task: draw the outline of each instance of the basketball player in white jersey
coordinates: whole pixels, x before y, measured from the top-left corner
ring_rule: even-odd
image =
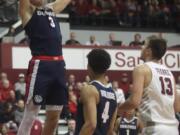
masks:
[[[161,59],[166,52],[166,41],[155,36],[150,36],[152,37],[148,37],[142,49],[141,55],[141,59],[145,62],[144,64],[136,67],[133,71],[133,87],[131,92],[131,96],[125,101],[125,103],[119,106],[119,112],[130,109],[139,107],[140,115],[142,120],[145,127],[143,130],[143,135],[179,135],[178,130],[178,123],[175,117],[175,112],[180,112],[180,99],[176,93],[175,82],[174,78],[170,70],[164,66],[159,63]]]

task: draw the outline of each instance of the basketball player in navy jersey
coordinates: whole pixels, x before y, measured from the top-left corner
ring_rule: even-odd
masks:
[[[87,55],[88,61],[88,71],[90,76],[93,81],[88,84],[90,85],[86,84],[84,85],[80,92],[80,100],[78,106],[78,111],[77,115],[76,126],[75,135],[112,135],[117,111],[117,106],[116,97],[114,92],[110,84],[108,84],[105,78],[105,74],[108,68],[110,67],[111,61],[110,55],[104,50],[100,49],[94,49]]]
[[[32,58],[29,63],[26,82],[27,83],[26,92],[26,105],[23,119],[18,131],[18,135],[29,135],[34,120],[38,114],[40,109],[41,105],[46,105],[46,119],[42,135],[54,135],[54,134],[63,105],[67,103],[67,93],[66,89],[64,75],[65,77],[65,71],[64,67],[65,65],[62,54],[62,46],[61,44],[62,38],[60,30],[59,23],[55,18],[55,14],[61,12],[68,4],[71,0],[56,0],[53,3],[45,4],[44,0],[20,0],[20,14],[25,31],[28,36],[30,40],[30,47]]]
[[[141,121],[138,117],[135,116],[135,110],[133,109],[131,110],[130,110],[126,112],[121,116],[123,117],[119,117],[116,121],[115,126],[115,131],[116,135],[137,135],[141,132],[143,125]]]
[[[169,69],[160,63],[161,58],[163,57],[166,52],[167,45],[165,40],[156,36],[151,36],[147,38],[147,39],[142,49],[141,54],[141,58],[145,63],[136,67],[133,71],[133,86],[130,97],[118,108],[119,112],[139,107],[140,116],[144,126],[143,130],[143,134],[148,135],[179,135],[178,130],[178,123],[175,117],[175,112],[180,112],[180,97],[178,97],[175,85],[175,81],[173,75]]]

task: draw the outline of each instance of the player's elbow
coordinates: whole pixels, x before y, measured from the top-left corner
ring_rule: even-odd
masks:
[[[95,133],[94,132],[96,128],[96,122],[90,122],[86,123],[86,126],[89,132],[90,131],[91,133]]]
[[[138,108],[139,104],[140,104],[140,100],[133,98],[131,100],[131,104],[132,108]]]

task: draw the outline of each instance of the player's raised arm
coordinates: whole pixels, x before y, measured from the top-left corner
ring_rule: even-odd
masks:
[[[65,7],[69,4],[71,0],[56,0],[56,1],[49,4],[55,13],[59,13],[63,10],[64,10]]]
[[[85,120],[84,124],[81,129],[79,135],[92,135],[94,133],[97,123],[97,107],[96,109],[98,93],[95,88],[96,87],[91,86],[87,85],[89,86],[86,86],[82,89],[80,95],[81,93],[80,98],[82,105],[83,103],[83,108],[84,122]]]
[[[133,71],[133,89],[132,89],[130,97],[121,105],[120,106],[118,110],[119,110],[120,113],[122,110],[126,110],[133,109],[137,108],[140,103],[141,100],[144,87],[144,82],[145,78],[144,71],[145,73],[143,66],[138,66],[140,67],[136,67]]]
[[[21,18],[23,26],[27,25],[26,24],[32,16],[33,10],[34,8],[31,4],[29,0],[20,0],[19,9],[19,14]]]

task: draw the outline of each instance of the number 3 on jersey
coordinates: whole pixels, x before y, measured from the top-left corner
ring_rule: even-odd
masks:
[[[108,100],[105,104],[105,105],[102,115],[103,123],[106,123],[109,118],[109,110],[110,102]]]
[[[50,22],[50,26],[53,28],[55,28],[55,24],[53,19],[50,15],[48,18],[48,19]]]

